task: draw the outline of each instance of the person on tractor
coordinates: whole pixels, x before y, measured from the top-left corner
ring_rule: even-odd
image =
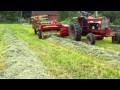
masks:
[[[89,13],[85,11],[81,11],[81,15],[87,18],[89,15]]]
[[[87,26],[88,22],[88,19],[89,13],[85,11],[81,11],[81,16],[84,17],[83,22],[83,26]]]

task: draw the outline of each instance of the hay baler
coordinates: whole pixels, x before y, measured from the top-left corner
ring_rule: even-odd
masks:
[[[42,10],[42,14],[39,14],[35,15],[37,14],[32,15],[31,20],[32,22],[32,26],[34,30],[34,32],[36,35],[38,31],[38,35],[39,39],[43,39],[52,35],[63,36],[68,36],[68,31],[69,25],[65,24],[62,24],[58,23],[58,15],[53,13],[52,12],[52,11],[47,12],[47,13],[43,11]],[[44,13],[46,14],[43,14]]]

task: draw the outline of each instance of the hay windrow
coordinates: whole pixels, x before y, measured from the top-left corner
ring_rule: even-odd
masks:
[[[73,48],[78,48],[76,49],[81,50],[87,52],[85,53],[92,54],[99,57],[100,56],[101,56],[107,59],[114,61],[114,62],[117,61],[117,62],[120,61],[120,52],[119,52],[112,50],[102,48],[96,47],[98,46],[89,45],[81,41],[77,42],[79,41],[74,41],[68,38],[61,38],[54,36],[52,36],[46,40],[50,41],[48,42],[57,42],[55,43],[61,44],[65,46],[69,46]]]
[[[13,31],[12,31],[13,29],[10,30],[6,29],[7,30],[4,34],[2,38],[2,40],[6,43],[6,47],[4,48],[4,52],[3,52],[5,55],[5,69],[0,71],[0,78],[11,79],[42,79],[51,78],[46,72],[47,69],[39,59],[38,61],[38,58],[35,52],[34,52],[28,48],[28,43],[24,41],[20,40],[17,39],[14,35]]]

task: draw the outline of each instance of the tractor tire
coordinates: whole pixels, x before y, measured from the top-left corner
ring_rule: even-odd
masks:
[[[89,33],[88,35],[87,33],[87,36],[86,40],[87,38],[87,43],[91,45],[94,45],[95,43],[95,39],[96,41],[94,34],[93,33]]]
[[[71,23],[68,31],[69,31],[69,36],[70,36],[72,40],[80,41],[81,40],[82,30],[78,21],[75,21]]]
[[[35,28],[34,30],[34,34],[37,34],[37,30]]]
[[[38,37],[40,39],[42,39],[42,32],[43,31],[39,30]]]
[[[112,43],[116,43],[114,44],[120,43],[120,34],[119,33],[115,33],[113,37],[112,35]]]

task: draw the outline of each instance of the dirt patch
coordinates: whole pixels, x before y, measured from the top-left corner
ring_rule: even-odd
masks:
[[[20,40],[17,40],[17,37],[16,39],[12,30],[11,28],[11,30],[7,30],[5,34],[3,35],[2,39],[7,45],[4,49],[5,59],[5,65],[6,65],[4,70],[0,70],[0,78],[11,79],[44,79],[51,78],[47,73],[46,71],[47,69],[39,59],[38,60],[37,54],[28,48],[28,43],[24,41]]]

